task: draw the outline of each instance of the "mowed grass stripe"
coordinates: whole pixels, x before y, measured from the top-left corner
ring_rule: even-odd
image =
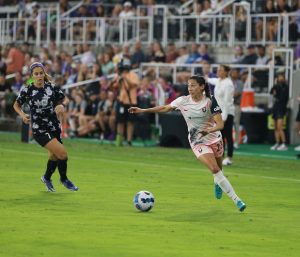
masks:
[[[112,164],[116,163],[117,164],[123,164],[137,166],[143,166],[141,167],[147,166],[152,168],[167,169],[175,168],[176,170],[195,171],[208,172],[208,169],[201,165],[198,166],[200,167],[195,168],[181,167],[175,166],[171,164],[167,166],[163,165],[143,162],[135,161],[128,161],[116,159],[110,159],[99,157],[85,157],[73,155],[72,154],[71,159],[78,160],[84,160],[88,162],[88,161],[105,162]],[[272,180],[276,180],[287,181],[295,183],[300,183],[300,179],[290,178],[277,177],[271,176],[253,175],[253,174],[240,173],[230,171],[226,171],[226,174],[230,175],[234,175],[252,177],[256,177],[264,179]],[[47,156],[46,152],[44,153],[32,151],[25,151],[10,149],[0,149],[0,151],[14,153],[19,153],[26,154],[30,155]]]

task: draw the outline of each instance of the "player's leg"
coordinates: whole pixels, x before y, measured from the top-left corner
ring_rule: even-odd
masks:
[[[68,156],[64,146],[61,142],[59,142],[57,138],[53,138],[52,140],[48,142],[45,146],[46,149],[54,154],[58,160],[57,163],[58,171],[59,169],[61,183],[67,188],[73,191],[77,191],[79,189],[68,179],[67,174],[67,166]]]
[[[57,167],[57,163],[58,159],[56,157],[53,152],[49,151],[48,150],[49,155],[47,165],[46,170],[44,175],[45,179],[50,180]]]
[[[130,146],[132,143],[133,134],[134,128],[134,123],[132,121],[128,121],[127,124],[127,141]]]
[[[197,159],[207,166],[209,170],[213,173],[215,185],[216,183],[222,190],[224,192],[228,195],[228,197],[232,199],[235,204],[236,204],[240,211],[243,211],[246,207],[246,206],[236,194],[232,186],[221,170],[216,158],[221,158],[221,157],[223,150],[221,147],[221,141],[218,142],[210,146],[206,146],[202,145],[197,147],[195,147],[192,149],[196,155]],[[217,150],[218,154],[215,154]]]
[[[280,137],[278,131],[278,127],[277,123],[278,119],[274,116],[274,135],[276,143],[269,149],[273,150],[277,150],[278,146],[279,148],[280,142]]]
[[[233,146],[232,130],[233,128],[233,119],[234,119],[233,115],[228,115],[227,120],[226,120],[224,125],[223,134],[226,140],[227,146],[227,159],[226,157],[223,161],[223,165],[230,165],[232,164],[233,150],[234,149]]]
[[[117,107],[116,119],[117,127],[116,146],[121,146],[123,141],[124,131],[126,119],[125,106],[118,102]]]
[[[55,192],[55,189],[52,183],[51,177],[53,173],[54,173],[57,166],[57,159],[55,155],[50,151],[47,152],[49,152],[49,156],[45,173],[41,178],[41,181],[45,184],[48,191],[51,192]]]
[[[282,144],[277,148],[277,150],[282,151],[288,150],[287,146],[286,145],[286,138],[285,133],[283,127],[283,118],[281,118],[277,120],[277,126],[278,136]]]

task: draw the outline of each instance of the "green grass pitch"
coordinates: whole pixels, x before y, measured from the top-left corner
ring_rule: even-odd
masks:
[[[148,148],[134,147],[117,147],[81,141],[64,140],[69,154],[68,173],[71,180],[81,188],[78,192],[70,192],[58,183],[58,172],[54,173],[53,180],[57,193],[47,193],[39,178],[44,171],[48,153],[38,145],[19,143],[19,135],[1,133],[0,138],[0,257],[40,257],[45,256],[68,257],[227,257],[253,256],[258,257],[300,257],[300,162],[293,157],[268,154],[264,155],[255,152],[247,154],[242,147],[236,154],[233,167],[225,167],[224,172],[229,178],[237,193],[247,204],[247,210],[241,214],[225,194],[221,200],[214,199],[212,176],[205,167],[196,160],[190,149],[170,149],[155,147]],[[149,189],[155,196],[155,207],[148,213],[141,213],[134,208],[132,200],[136,192]]]

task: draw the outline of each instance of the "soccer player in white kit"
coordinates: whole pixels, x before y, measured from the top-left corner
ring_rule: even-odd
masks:
[[[223,146],[222,136],[220,131],[225,126],[221,116],[222,111],[215,98],[210,96],[208,85],[204,77],[194,75],[189,78],[188,83],[188,87],[189,95],[179,97],[168,105],[158,106],[151,108],[143,109],[136,107],[129,108],[129,113],[141,113],[145,112],[162,113],[178,109],[182,114],[187,124],[189,132],[189,140],[191,148],[196,156],[202,163],[206,165],[213,174],[215,187],[215,195],[217,199],[221,199],[223,191],[232,199],[240,211],[244,211],[246,204],[238,197],[229,181],[224,175],[222,170]]]

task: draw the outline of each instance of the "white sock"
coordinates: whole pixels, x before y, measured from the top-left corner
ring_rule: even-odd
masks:
[[[240,199],[236,194],[233,188],[228,180],[224,175],[221,169],[220,171],[214,174],[213,173],[214,178],[214,182],[220,186],[224,193],[225,192],[236,204]]]

